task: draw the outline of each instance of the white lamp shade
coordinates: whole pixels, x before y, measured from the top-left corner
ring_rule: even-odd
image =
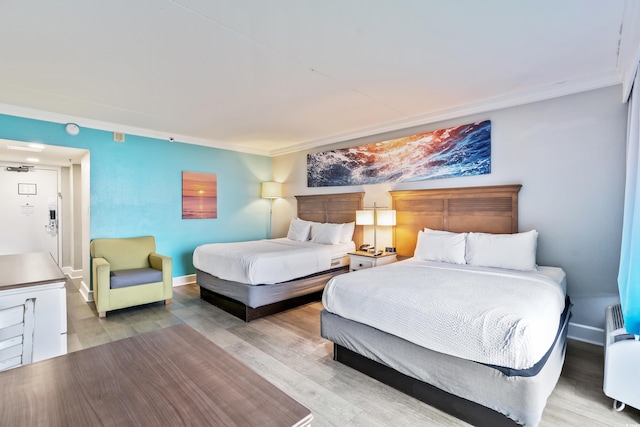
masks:
[[[359,225],[374,225],[374,211],[372,210],[357,210],[356,213],[356,224]]]
[[[377,225],[384,226],[396,226],[396,210],[377,210]]]
[[[277,182],[262,182],[261,196],[262,198],[273,199],[282,197],[282,184]]]

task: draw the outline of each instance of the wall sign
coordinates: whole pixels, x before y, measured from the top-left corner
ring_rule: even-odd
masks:
[[[18,194],[21,195],[36,195],[37,193],[37,184],[33,183],[18,183]]]

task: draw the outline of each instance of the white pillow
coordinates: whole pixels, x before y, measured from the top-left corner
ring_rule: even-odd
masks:
[[[341,232],[340,243],[347,243],[352,241],[353,240],[353,236],[355,229],[355,222],[348,222],[350,223],[346,223],[342,224],[342,228]]]
[[[313,223],[311,229],[311,241],[315,243],[326,244],[338,244],[340,241],[343,225],[341,224],[323,223]]]
[[[425,228],[424,232],[419,230],[414,257],[423,260],[444,262],[458,264],[465,264],[465,246],[467,233],[455,233]]]
[[[291,220],[287,236],[288,239],[296,241],[308,241],[310,236],[311,224],[310,222],[296,218]]]
[[[469,265],[503,268],[507,269],[528,271],[537,270],[536,259],[537,241],[538,233],[535,229],[528,232],[510,234],[469,233],[467,237],[467,245],[466,260]]]

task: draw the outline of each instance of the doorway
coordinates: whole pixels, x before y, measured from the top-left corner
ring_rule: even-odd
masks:
[[[61,242],[60,235],[63,225],[60,221],[60,168],[31,168],[2,165],[0,172],[0,194],[3,200],[3,208],[0,212],[0,255],[35,252],[45,252],[50,253],[54,260],[60,265]]]
[[[90,151],[83,149],[12,140],[0,139],[0,253],[33,251],[34,250],[55,253],[51,246],[36,246],[35,241],[44,239],[49,244],[53,246],[57,243],[57,262],[66,275],[74,279],[81,279],[81,295],[88,301],[92,300],[89,278],[90,274],[89,244],[90,236]],[[43,194],[47,185],[56,183],[57,190],[49,189],[43,199],[37,201],[37,196]],[[6,171],[7,167],[18,168],[26,168],[30,172],[18,172]],[[15,210],[11,213],[6,213],[10,208]],[[49,211],[55,211],[55,216]]]

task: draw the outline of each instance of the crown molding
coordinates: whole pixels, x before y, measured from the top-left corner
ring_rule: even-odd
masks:
[[[239,145],[185,135],[159,131],[143,128],[102,121],[75,116],[56,113],[35,109],[0,103],[0,114],[3,114],[44,121],[63,124],[74,123],[81,127],[110,132],[120,132],[125,134],[164,140],[170,140],[181,143],[185,143],[233,151],[266,156],[271,156],[267,150],[252,149]]]
[[[633,84],[640,59],[640,3],[633,0],[627,0],[625,3],[624,13],[620,35],[620,42],[618,54],[618,68],[623,88],[623,102],[627,102],[630,95]]]
[[[309,150],[328,145],[414,127],[477,114],[482,114],[501,109],[513,107],[579,93],[616,85],[621,83],[619,73],[613,70],[609,72],[569,81],[565,81],[529,90],[509,94],[434,112],[427,114],[347,133],[290,146],[284,149],[273,150],[268,154],[273,157],[303,151]]]
[[[619,84],[621,83],[621,73],[617,71],[610,72],[557,83],[525,91],[517,92],[430,113],[404,119],[329,137],[305,142],[274,150],[262,150],[219,141],[159,131],[73,116],[5,104],[0,104],[0,113],[15,116],[64,124],[71,122],[83,127],[111,132],[121,132],[127,134],[164,140],[173,140],[180,143],[185,143],[245,153],[272,157],[315,149],[323,146],[414,127],[477,114],[484,114],[493,111],[569,95]]]

